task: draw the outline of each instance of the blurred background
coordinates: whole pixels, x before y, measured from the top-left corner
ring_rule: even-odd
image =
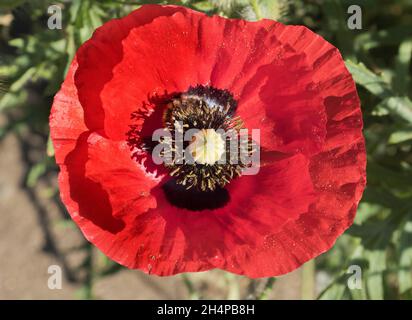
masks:
[[[412,0],[387,0],[324,0],[302,1],[272,0],[191,0],[157,1],[119,0],[0,0],[0,299],[277,299],[412,299],[412,86],[411,82],[412,28]],[[250,20],[269,18],[288,24],[302,24],[317,32],[339,48],[357,84],[362,103],[368,155],[368,183],[354,224],[337,242],[333,249],[284,277],[254,280],[217,270],[196,274],[188,274],[162,278],[123,268],[108,259],[86,241],[69,217],[59,198],[57,183],[57,170],[49,138],[48,117],[53,98],[64,78],[66,70],[78,47],[89,38],[95,29],[109,19],[121,17],[145,3],[155,3],[184,5],[206,13]],[[50,290],[48,286],[48,269],[52,264],[62,268],[62,290]],[[48,7],[57,4],[62,12],[62,29],[48,29]],[[348,27],[350,5],[359,5],[362,11],[361,28],[353,30]],[[352,274],[347,272],[351,265],[359,266],[362,273],[361,288],[350,290],[347,284]]]

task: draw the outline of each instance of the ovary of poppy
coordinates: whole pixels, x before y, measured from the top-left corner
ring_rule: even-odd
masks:
[[[55,97],[50,118],[51,137],[55,148],[56,161],[60,168],[59,183],[62,200],[87,239],[113,260],[127,267],[162,276],[218,268],[255,278],[280,275],[289,272],[331,248],[338,237],[352,224],[366,181],[365,167],[366,161],[360,105],[355,86],[338,50],[321,37],[302,26],[288,26],[269,20],[254,22],[205,15],[180,6],[145,5],[124,18],[107,22],[78,50],[60,90]],[[151,159],[150,137],[156,129],[166,127],[177,118],[201,130],[237,127],[260,130],[259,148],[261,163],[257,175],[241,175],[239,166],[214,167],[216,159],[189,167],[157,165]]]

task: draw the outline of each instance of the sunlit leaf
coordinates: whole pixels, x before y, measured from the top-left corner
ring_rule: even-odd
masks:
[[[410,130],[398,131],[392,133],[389,138],[388,143],[392,144],[396,144],[404,142],[410,140],[412,140],[412,127]]]
[[[395,70],[395,75],[393,81],[393,87],[396,92],[400,94],[407,94],[410,86],[411,81],[411,77],[409,73],[410,63],[411,65],[412,49],[412,39],[404,40],[400,45],[398,55],[396,59]]]
[[[383,99],[383,100],[379,106],[387,108],[389,112],[411,123],[412,123],[412,102],[407,96],[401,97],[394,96],[394,94],[391,90],[390,85],[379,76],[374,73],[361,63],[357,64],[351,61],[347,61],[346,65],[353,76],[355,81],[373,94]]]
[[[384,100],[383,104],[387,106],[388,110],[398,116],[406,120],[411,123],[412,123],[412,101],[407,97],[391,97]]]
[[[399,247],[399,253],[400,251],[399,260],[399,269],[398,273],[399,285],[399,289],[401,293],[405,293],[407,291],[412,289],[412,213],[411,213],[402,230]]]
[[[33,187],[37,184],[38,180],[46,171],[47,167],[45,162],[41,162],[36,164],[31,168],[27,177],[27,181],[26,182],[27,186],[32,188]]]
[[[368,273],[366,279],[366,283],[368,291],[368,295],[370,299],[378,300],[382,300],[384,297],[384,282],[383,273],[386,268],[386,252],[385,248],[380,250],[376,250],[366,251],[366,256],[369,261],[369,268]]]
[[[355,42],[355,46],[364,50],[370,50],[377,47],[384,46],[396,45],[403,41],[412,35],[412,28],[406,28],[403,26],[398,26],[382,30],[372,30],[368,32],[363,33],[357,37]]]

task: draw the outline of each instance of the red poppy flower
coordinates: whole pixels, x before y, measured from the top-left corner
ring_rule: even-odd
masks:
[[[60,171],[59,180],[61,196],[71,216],[87,238],[109,257],[122,265],[158,275],[167,275],[218,268],[252,277],[274,276],[286,273],[329,249],[340,235],[352,224],[365,184],[365,153],[360,105],[354,83],[342,60],[338,50],[321,37],[302,26],[288,26],[269,20],[250,22],[206,15],[178,6],[145,5],[124,18],[110,21],[98,29],[78,51],[60,91],[55,97],[50,119],[51,134]],[[260,129],[259,149],[261,162],[258,174],[242,176],[237,167],[216,168],[214,153],[202,158],[195,166],[159,165],[153,162],[151,140],[154,130],[167,126],[176,119],[205,130],[192,149],[197,152],[203,142],[210,138],[217,139],[213,127],[228,127],[240,120],[244,129]]]

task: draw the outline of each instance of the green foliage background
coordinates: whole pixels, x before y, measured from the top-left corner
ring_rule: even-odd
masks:
[[[39,180],[50,172],[56,170],[53,159],[53,152],[48,136],[48,116],[53,96],[59,88],[69,64],[80,44],[89,38],[93,30],[109,19],[121,17],[145,3],[164,3],[184,5],[207,13],[252,20],[263,18],[272,18],[288,24],[303,24],[320,34],[339,48],[358,86],[363,111],[368,155],[368,185],[361,203],[355,223],[339,240],[332,250],[316,259],[316,272],[327,274],[332,280],[318,298],[325,299],[412,299],[412,101],[411,66],[412,44],[412,0],[389,1],[385,0],[342,1],[334,0],[291,1],[283,0],[189,0],[161,1],[107,0],[62,0],[63,30],[48,30],[47,25],[47,8],[57,1],[37,0],[0,0],[0,110],[7,118],[7,122],[0,124],[0,139],[10,132],[34,132],[43,137],[44,155],[28,171],[26,181],[27,187],[35,187]],[[348,279],[347,268],[353,264],[361,265],[363,274],[362,290],[349,290],[346,284]],[[362,30],[348,30],[347,25],[347,8],[353,4],[361,5],[362,13]],[[104,276],[119,269],[116,265],[107,262],[97,275]],[[83,297],[92,298],[92,285],[91,276],[85,279]],[[274,282],[268,280],[266,290],[270,290]],[[190,280],[186,280],[190,292]],[[313,271],[308,273],[310,277],[314,276]],[[56,190],[51,190],[51,194],[56,194]]]

